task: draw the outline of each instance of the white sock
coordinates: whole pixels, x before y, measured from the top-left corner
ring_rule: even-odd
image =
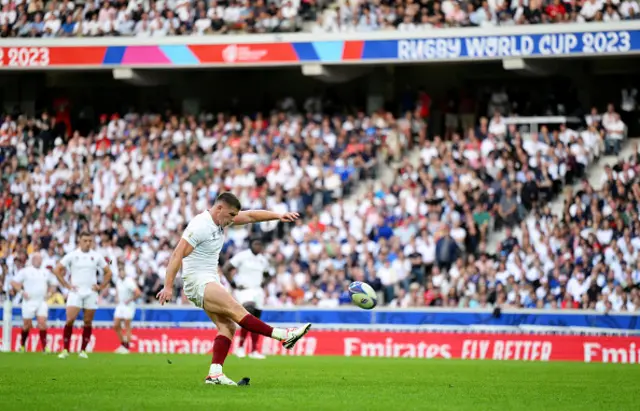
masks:
[[[281,328],[275,328],[274,326],[272,333],[272,338],[280,341],[286,340],[287,336],[287,329]]]
[[[222,374],[222,365],[218,364],[211,364],[209,372],[209,375],[215,375]]]

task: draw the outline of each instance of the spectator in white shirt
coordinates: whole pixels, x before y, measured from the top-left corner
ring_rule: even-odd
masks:
[[[281,8],[283,18],[288,19],[292,19],[296,17],[297,15],[297,8],[293,6],[292,2],[287,0]]]
[[[615,119],[616,112],[613,104],[608,104],[607,108],[607,112],[602,115],[602,125],[605,129],[608,127],[609,123],[611,123],[616,120]]]
[[[609,4],[607,4],[605,11],[603,15],[603,21],[606,22],[613,22],[620,21],[620,16],[617,11],[613,8],[613,5]]]
[[[489,134],[493,135],[498,139],[502,139],[506,135],[507,129],[506,125],[503,120],[502,116],[499,111],[496,110],[493,117],[489,123],[489,129],[488,127]]]
[[[59,30],[61,26],[61,22],[54,13],[50,12],[48,13],[47,13],[45,17],[44,30],[45,32],[49,31],[54,34],[58,33]]]
[[[616,113],[613,114],[613,120],[607,122],[606,131],[607,133],[605,142],[607,146],[607,151],[612,150],[616,155],[620,152],[621,148],[621,143],[624,138],[625,130],[625,124],[621,121],[620,116]]]
[[[403,21],[397,27],[398,31],[413,31],[418,30],[416,26],[413,22],[412,16],[408,15],[405,15]]]
[[[618,6],[618,10],[622,18],[627,19],[632,19],[637,18],[640,13],[640,7],[637,0],[625,0]]]
[[[592,107],[590,114],[585,116],[585,121],[587,126],[594,126],[602,121],[602,116],[598,113],[598,109],[596,107]]]
[[[137,37],[150,37],[151,35],[151,29],[150,24],[147,13],[143,13],[140,20],[136,23],[135,27],[134,32]]]
[[[191,0],[176,0],[176,6],[174,10],[178,17],[180,21],[185,22],[189,21],[191,14]]]
[[[98,20],[98,15],[93,13],[91,20],[84,22],[82,27],[84,36],[98,36],[101,32],[101,26]]]
[[[17,18],[17,14],[15,10],[11,9],[10,8],[9,4],[8,3],[3,5],[2,10],[0,13],[0,25],[12,25],[16,22]]]
[[[233,24],[233,23],[237,23],[240,19],[241,11],[241,9],[238,3],[234,1],[232,1],[229,6],[225,9],[223,18],[225,22]]]
[[[120,35],[125,36],[130,36],[134,34],[135,22],[131,18],[130,14],[125,12],[119,15],[116,24],[116,30]]]
[[[195,28],[195,33],[199,35],[203,35],[211,29],[211,21],[206,15],[204,11],[201,11],[199,16],[197,20],[196,20],[194,24]]]
[[[167,34],[167,30],[165,22],[160,14],[157,14],[149,26],[153,36],[156,37],[161,37],[166,35]]]
[[[602,2],[599,0],[586,0],[582,5],[580,12],[579,22],[581,20],[582,22],[586,21],[589,22],[595,20],[598,13],[601,13],[602,7]]]
[[[211,19],[213,19],[216,15],[221,17],[224,13],[225,9],[224,7],[219,5],[217,0],[212,0],[209,5],[208,11],[207,12],[207,16]]]

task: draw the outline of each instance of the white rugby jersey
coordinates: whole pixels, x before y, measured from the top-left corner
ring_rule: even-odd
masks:
[[[38,268],[31,266],[19,270],[12,281],[22,284],[23,289],[28,295],[28,301],[44,301],[47,295],[48,289],[49,286],[57,284],[57,280],[45,267]]]
[[[269,263],[266,257],[262,254],[256,255],[249,249],[240,252],[233,257],[230,262],[236,269],[236,273],[234,280],[237,285],[247,288],[261,288],[263,277],[263,273],[269,271]]]
[[[70,283],[77,288],[79,293],[85,293],[90,292],[93,286],[97,284],[97,275],[99,270],[103,270],[107,265],[105,259],[98,252],[91,250],[85,253],[78,248],[65,255],[60,262],[70,273],[71,278]]]
[[[123,278],[117,277],[115,281],[117,295],[119,304],[123,305],[134,297],[137,286],[135,282],[131,277],[127,277]],[[132,300],[130,304],[135,304]]]
[[[182,276],[185,281],[191,281],[197,277],[213,277],[217,280],[219,279],[218,272],[219,256],[223,246],[225,237],[223,229],[215,224],[211,215],[207,210],[194,217],[190,222],[184,232],[182,238],[186,240],[194,249],[188,256],[183,259],[182,268]]]

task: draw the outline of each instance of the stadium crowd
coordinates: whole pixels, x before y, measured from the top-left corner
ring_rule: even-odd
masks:
[[[430,0],[412,1],[379,1],[361,2],[349,0],[340,0],[337,5],[319,16],[314,30],[322,32],[337,32],[390,30],[411,31],[447,27],[483,27],[554,23],[585,22],[633,20],[640,18],[640,8],[637,0],[514,0],[462,1],[454,0],[434,1]]]
[[[300,30],[304,20],[314,20],[317,9],[316,0],[285,0],[274,2],[269,2],[262,0],[212,0],[208,1],[176,0],[157,1],[153,0],[74,1],[68,0],[6,0],[3,4],[0,14],[0,36],[5,37],[68,37],[81,36],[86,37],[109,36],[161,37],[171,35],[201,35],[235,33],[295,32]]]
[[[328,32],[394,30],[409,31],[443,27],[492,26],[501,25],[630,20],[639,18],[640,10],[637,0],[516,0],[464,1],[450,0],[364,1],[342,0],[335,2],[319,2],[315,0],[281,0],[275,1],[253,0],[164,0],[160,1],[148,0],[77,1],[65,0],[5,0],[0,13],[0,37],[73,37],[118,36],[161,37],[171,35],[207,35],[233,33],[248,33],[293,32],[305,29],[305,22],[316,21],[311,26],[314,32]]]
[[[160,289],[169,256],[186,222],[226,189],[235,192],[246,207],[300,212],[304,218],[291,227],[280,223],[229,229],[221,263],[245,246],[250,236],[262,236],[272,263],[271,279],[265,286],[268,306],[284,306],[306,304],[330,307],[350,303],[346,285],[353,280],[369,281],[386,305],[398,307],[433,306],[466,307],[593,308],[607,312],[640,309],[638,257],[640,230],[637,207],[640,192],[636,157],[611,169],[600,192],[588,186],[568,200],[564,216],[552,216],[547,204],[566,184],[579,181],[588,165],[604,152],[618,118],[612,106],[601,116],[597,109],[585,119],[588,126],[579,132],[563,126],[558,130],[543,129],[529,139],[513,126],[507,126],[499,110],[490,118],[449,117],[447,138],[430,137],[420,104],[399,118],[387,111],[338,117],[280,112],[254,116],[150,114],[101,115],[96,131],[83,136],[44,112],[39,118],[5,115],[0,126],[0,271],[7,292],[9,279],[36,250],[42,250],[48,267],[75,247],[76,234],[85,229],[96,234],[96,248],[110,261],[113,270],[136,278],[143,292],[142,302],[153,303],[156,292]],[[353,188],[376,176],[380,160],[400,162],[390,185],[368,190],[358,202],[345,199]],[[506,227],[507,235],[494,256],[487,251],[487,240],[494,230]],[[521,224],[523,236],[517,240],[508,230]],[[102,303],[113,302],[114,290],[102,294]],[[61,302],[66,290],[58,289],[51,302]],[[416,144],[417,162],[406,153]],[[176,303],[189,304],[180,291]]]

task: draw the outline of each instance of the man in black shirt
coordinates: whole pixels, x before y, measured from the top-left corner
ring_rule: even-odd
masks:
[[[538,0],[531,0],[528,7],[524,11],[524,16],[526,21],[530,24],[539,24],[543,22],[544,15],[542,11],[541,6]]]
[[[531,210],[538,200],[539,194],[539,190],[536,182],[533,177],[533,175],[530,171],[527,175],[527,181],[523,185],[521,191],[521,199],[524,206],[527,210]]]

